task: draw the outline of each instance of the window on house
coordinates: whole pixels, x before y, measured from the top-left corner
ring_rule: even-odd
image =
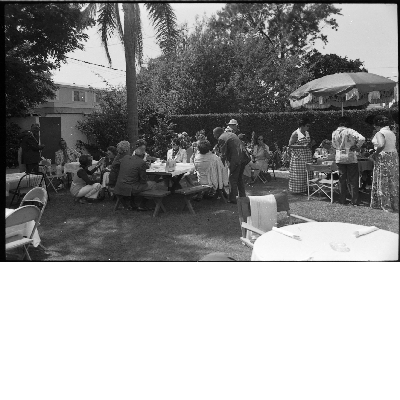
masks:
[[[85,102],[85,92],[83,91],[73,91],[73,101],[76,101]]]

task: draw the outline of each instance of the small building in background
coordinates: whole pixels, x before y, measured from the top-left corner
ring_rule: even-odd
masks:
[[[69,147],[76,148],[77,141],[80,140],[86,143],[89,141],[84,134],[77,129],[77,122],[81,120],[94,111],[98,105],[95,89],[87,86],[78,86],[73,84],[55,83],[58,87],[54,98],[40,104],[31,110],[30,115],[25,117],[11,117],[7,119],[8,124],[12,122],[20,126],[21,130],[29,130],[32,123],[40,123],[40,130],[41,142],[45,147],[42,152],[42,156],[55,162],[55,153],[59,148],[59,142],[62,137],[66,142]]]

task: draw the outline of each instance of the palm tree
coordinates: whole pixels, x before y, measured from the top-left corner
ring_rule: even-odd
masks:
[[[120,17],[119,3],[91,3],[85,8],[84,12],[87,18],[94,18],[98,26],[102,44],[104,48],[108,61],[111,67],[111,59],[108,48],[108,40],[116,33],[124,47],[126,64],[127,113],[128,114],[127,127],[128,136],[132,147],[133,147],[138,138],[138,114],[136,80],[136,67],[142,65],[142,33],[139,3],[122,3],[122,9],[124,13],[123,26]],[[174,13],[170,4],[166,3],[143,3],[148,12],[151,21],[156,31],[156,39],[162,51],[166,54],[171,53],[175,48],[175,42],[178,36],[178,32],[176,26],[176,18]]]

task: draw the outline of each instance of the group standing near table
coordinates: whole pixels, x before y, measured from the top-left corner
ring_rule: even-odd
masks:
[[[374,133],[371,143],[375,150],[368,158],[374,162],[372,182],[371,200],[370,207],[380,209],[389,212],[399,212],[399,176],[398,153],[396,147],[396,136],[389,126],[389,120],[384,116],[378,115],[373,119]],[[360,161],[357,156],[366,141],[365,137],[350,127],[352,121],[347,117],[340,117],[338,123],[338,127],[332,134],[332,141],[324,140],[321,144],[321,148],[326,148],[329,153],[327,159],[334,160],[338,169],[339,179],[339,192],[340,196],[339,203],[345,205],[347,192],[350,191],[351,205],[359,206],[359,180],[361,171],[364,188],[369,175],[359,168]],[[312,163],[312,156],[310,146],[311,142],[308,130],[310,126],[310,121],[306,119],[300,121],[300,127],[292,135],[289,141],[289,147],[291,155],[290,161],[289,190],[293,193],[304,193],[307,189],[307,178],[306,163]]]

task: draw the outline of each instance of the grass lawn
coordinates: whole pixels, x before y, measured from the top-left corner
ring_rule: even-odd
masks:
[[[226,204],[221,200],[204,200],[198,203],[193,201],[196,215],[191,215],[187,210],[182,212],[184,201],[179,195],[172,195],[165,198],[164,202],[167,212],[153,219],[152,212],[143,212],[120,210],[113,212],[114,202],[106,197],[105,201],[95,204],[75,204],[68,190],[64,190],[56,194],[50,190],[50,199],[43,215],[39,232],[43,244],[47,251],[31,247],[30,253],[33,260],[54,261],[88,261],[92,260],[109,261],[196,261],[210,252],[224,252],[241,261],[250,261],[251,250],[240,243],[239,238],[241,234],[238,217],[237,205]],[[293,195],[289,193],[290,208],[293,213],[319,221],[335,221],[366,225],[374,225],[382,229],[398,233],[399,229],[399,215],[369,208],[370,195],[361,193],[362,206],[356,207],[333,204],[325,197],[307,199],[306,195]],[[288,189],[288,173],[276,172],[277,179],[270,182],[265,185],[260,182],[246,188],[248,195],[260,195],[278,192]],[[284,212],[279,218],[285,223]],[[8,197],[6,201],[7,205],[12,198]]]

